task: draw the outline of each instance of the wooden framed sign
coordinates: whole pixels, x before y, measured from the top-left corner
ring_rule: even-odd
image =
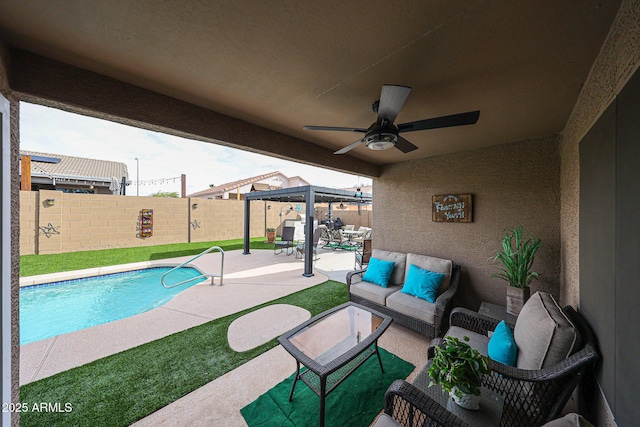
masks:
[[[436,195],[432,196],[432,221],[437,222],[472,222],[472,194],[462,194],[460,195]]]

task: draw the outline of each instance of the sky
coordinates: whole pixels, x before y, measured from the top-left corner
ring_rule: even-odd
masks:
[[[127,165],[129,180],[133,182],[127,189],[127,195],[136,195],[137,163],[139,164],[140,196],[146,196],[160,191],[181,193],[181,180],[166,180],[186,174],[187,194],[207,189],[212,184],[218,185],[267,173],[278,171],[289,177],[299,176],[313,185],[337,188],[346,188],[361,185],[370,185],[370,179],[324,169],[213,144],[196,141],[128,126],[108,121],[75,114],[52,108],[22,102],[20,106],[20,149],[47,153],[121,162]]]

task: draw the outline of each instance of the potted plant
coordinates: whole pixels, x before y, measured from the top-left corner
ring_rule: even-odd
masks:
[[[443,390],[449,393],[454,402],[465,409],[478,410],[480,400],[482,379],[483,375],[489,373],[488,358],[467,344],[454,337],[446,336],[442,344],[435,347],[435,355],[428,370],[431,380],[429,387],[435,384],[439,384]],[[463,340],[470,341],[466,335]]]
[[[512,228],[511,233],[507,232],[505,236],[501,241],[502,246],[502,250],[498,251],[493,261],[500,261],[503,265],[498,268],[499,272],[492,275],[492,277],[497,277],[507,281],[507,312],[514,315],[518,315],[524,304],[530,295],[530,290],[529,285],[532,280],[538,278],[538,273],[531,271],[535,255],[541,245],[541,240],[534,237],[530,233],[528,238],[525,240],[523,226]]]
[[[275,228],[268,228],[266,229],[267,239],[267,243],[271,243],[275,242]]]

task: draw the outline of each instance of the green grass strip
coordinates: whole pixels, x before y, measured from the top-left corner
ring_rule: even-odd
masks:
[[[91,268],[170,258],[183,256],[196,255],[213,246],[219,246],[225,251],[243,249],[243,239],[234,239],[232,240],[162,245],[130,248],[122,248],[64,253],[56,254],[26,255],[20,256],[20,277]],[[264,237],[251,239],[250,249],[273,249],[273,243],[266,243]]]
[[[20,391],[21,402],[26,403],[28,410],[20,415],[21,426],[126,426],[154,412],[243,364],[277,345],[276,338],[247,352],[235,352],[228,345],[227,330],[232,321],[243,315],[272,304],[290,304],[307,309],[313,316],[349,300],[345,284],[334,281],[329,281],[258,306],[189,329],[23,386]],[[32,412],[33,406],[42,402],[53,404],[59,403],[60,412]],[[72,411],[64,413],[65,403],[71,403]]]

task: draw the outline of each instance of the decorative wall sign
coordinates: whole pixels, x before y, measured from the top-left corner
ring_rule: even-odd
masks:
[[[145,238],[151,237],[153,234],[153,209],[142,209],[140,216],[140,237]]]
[[[41,233],[42,233],[48,238],[50,238],[52,234],[60,234],[59,229],[58,231],[59,226],[55,227],[50,223],[49,222],[47,226],[40,226]]]
[[[436,195],[432,196],[432,221],[439,222],[472,222],[472,194],[462,194],[460,195]]]
[[[199,224],[197,220],[195,220],[190,223],[194,230],[198,228],[200,228],[200,222]]]

